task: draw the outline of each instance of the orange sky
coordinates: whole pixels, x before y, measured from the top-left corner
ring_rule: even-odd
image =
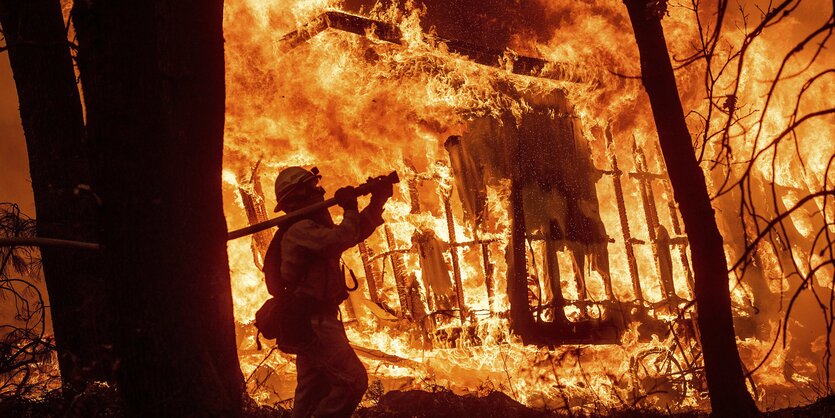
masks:
[[[21,125],[17,95],[8,58],[8,53],[0,53],[0,202],[11,202],[19,204],[23,212],[34,218],[35,211],[30,179],[27,153]]]

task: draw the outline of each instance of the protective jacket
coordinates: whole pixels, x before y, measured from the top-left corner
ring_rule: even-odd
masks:
[[[311,307],[311,311],[321,310],[330,311],[337,309],[339,304],[348,297],[343,270],[340,265],[341,254],[369,237],[376,227],[384,223],[381,216],[384,202],[373,200],[361,213],[354,209],[345,210],[341,224],[335,225],[328,216],[324,219],[310,218],[300,220],[288,227],[274,238],[265,256],[264,271],[267,277],[271,277],[270,269],[280,268],[280,277],[284,285],[294,290],[294,295],[317,305]],[[268,292],[277,296],[279,284],[267,280]],[[280,247],[280,258],[275,255]]]

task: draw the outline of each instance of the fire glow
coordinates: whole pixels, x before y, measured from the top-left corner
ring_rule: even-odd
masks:
[[[368,369],[370,380],[384,390],[447,388],[457,393],[485,393],[497,389],[530,406],[592,410],[631,405],[704,407],[707,403],[692,305],[692,272],[687,245],[658,146],[654,124],[639,81],[614,74],[639,74],[639,60],[622,3],[595,5],[575,2],[541,7],[546,16],[563,24],[546,38],[517,34],[489,66],[446,37],[420,28],[422,9],[410,6],[366,9],[361,19],[339,11],[340,5],[324,0],[307,2],[238,0],[226,2],[227,105],[224,174],[225,209],[230,231],[273,215],[272,180],[281,168],[293,165],[318,166],[327,191],[396,169],[403,180],[386,208],[386,223],[363,245],[346,253],[345,261],[359,279],[360,287],[341,308],[349,336]],[[750,281],[759,279],[778,299],[791,285],[777,258],[786,252],[766,245],[759,253],[761,271],[731,284],[741,355],[747,369],[753,369],[751,390],[767,408],[793,402],[785,393],[812,386],[820,377],[821,341],[815,339],[809,358],[792,353],[792,333],[785,348],[778,343],[768,357],[782,314],[756,315]],[[292,398],[295,376],[292,358],[270,350],[257,351],[252,319],[267,295],[259,265],[273,230],[228,243],[242,368],[254,398],[271,404]],[[780,148],[773,171],[769,159],[755,166],[759,180],[787,189],[786,207],[798,199],[796,191],[819,190],[825,181],[827,157],[833,154],[832,125],[816,121],[801,131],[807,140]],[[544,341],[534,345],[509,331],[508,277],[513,268],[527,269],[529,312]],[[769,116],[732,139],[740,153],[757,152],[786,125],[780,106],[793,106],[798,85],[776,93]],[[685,54],[695,30],[691,13],[679,7],[664,19],[671,52]],[[686,109],[704,110],[698,68],[688,67],[676,73]],[[746,74],[737,99],[751,107],[766,91],[769,65],[761,65],[762,74]],[[717,215],[730,263],[742,254],[732,217]],[[763,64],[780,58],[784,40],[765,38],[752,47]],[[507,249],[514,235],[514,215],[524,223],[525,262],[514,262]],[[800,241],[815,235],[815,217],[791,216]],[[525,57],[541,57],[544,65],[520,76]],[[799,246],[787,252],[800,265],[811,256]],[[818,284],[831,289],[832,269],[821,269]],[[793,155],[802,154],[808,165],[801,171]],[[693,130],[705,130],[693,117]]]

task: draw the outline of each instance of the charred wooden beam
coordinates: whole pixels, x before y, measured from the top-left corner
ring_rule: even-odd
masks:
[[[374,266],[370,259],[372,255],[371,251],[363,241],[358,246],[365,273],[367,287],[369,292],[369,297],[372,302],[379,303],[379,298],[377,276]]]
[[[390,258],[394,277],[401,307],[401,317],[409,319],[413,318],[411,303],[412,299],[409,293],[410,288],[407,283],[407,278],[405,270],[405,264],[402,255],[392,251]],[[396,245],[394,237],[390,227],[386,224],[384,228],[387,242],[389,249],[393,249]]]
[[[538,340],[530,310],[527,297],[527,265],[525,244],[526,240],[526,227],[524,215],[524,206],[521,183],[519,180],[521,168],[514,164],[511,177],[510,205],[511,209],[510,217],[511,227],[510,247],[507,252],[508,263],[507,292],[510,305],[510,323],[514,332],[520,336],[525,343],[530,343]],[[513,157],[519,153],[510,152],[511,161],[517,161]],[[513,148],[518,148],[516,144]]]
[[[644,299],[640,283],[640,279],[633,247],[634,243],[634,239],[631,235],[621,178],[623,172],[619,169],[615,150],[613,136],[608,125],[605,131],[605,136],[610,162],[612,166],[612,178],[623,237],[628,266],[633,289],[633,293],[638,302],[643,302]]]
[[[668,208],[675,237],[671,239],[671,243],[675,244],[680,243],[681,247],[679,250],[681,264],[686,276],[686,280],[691,294],[694,294],[694,283],[693,274],[691,270],[686,248],[690,244],[681,227],[679,216],[678,206],[673,198],[674,194],[668,177],[664,176],[662,183],[668,198]],[[662,158],[658,159],[662,171],[666,173],[666,168]],[[658,143],[655,143],[658,156],[663,154]]]
[[[242,201],[249,225],[254,225],[268,220],[268,216],[265,204],[266,199],[261,185],[260,178],[257,173],[258,165],[257,163],[252,172],[250,183],[250,187],[239,186],[238,191]],[[253,233],[252,242],[252,250],[256,266],[262,268],[262,262],[265,256],[273,235],[273,228]]]
[[[394,355],[386,353],[382,351],[370,348],[359,346],[354,344],[350,344],[352,349],[359,355],[363,357],[396,365],[401,367],[418,368],[424,367],[421,364],[415,361]]]
[[[415,177],[411,177],[407,182],[408,189],[409,193],[410,203],[410,214],[417,214],[421,212],[418,190],[418,179]]]
[[[588,297],[587,292],[587,288],[585,280],[585,252],[583,247],[569,240],[566,245],[568,247],[572,262],[572,267],[574,274],[575,283],[577,287],[578,295],[581,301],[587,301]],[[584,309],[583,313],[584,317],[587,313]]]
[[[650,174],[647,169],[646,159],[643,150],[637,144],[635,137],[633,135],[632,148],[636,166],[636,173],[630,174],[638,180],[647,227],[649,241],[651,245],[657,273],[666,299],[670,300],[675,299],[675,290],[674,283],[671,276],[666,273],[659,246],[658,239],[656,232],[660,224],[657,213],[657,209],[652,188],[652,183],[647,174]]]
[[[455,245],[456,241],[456,233],[453,215],[449,196],[444,196],[444,207],[448,229],[449,237],[449,249],[452,262],[453,276],[455,282],[457,303],[459,308],[459,315],[461,323],[465,324],[468,310],[464,300],[461,272],[458,255],[458,247]]]
[[[507,51],[489,48],[454,39],[447,39],[434,35],[424,34],[424,38],[433,43],[444,44],[449,52],[460,55],[476,63],[490,67],[508,69],[514,74],[572,82],[587,82],[587,76],[578,74],[578,70],[569,64],[551,62],[543,59],[514,54]],[[279,48],[283,51],[288,51],[304,43],[327,29],[335,29],[363,36],[371,34],[375,38],[385,42],[401,45],[403,41],[403,35],[399,28],[394,24],[338,11],[327,11],[318,16],[299,29],[290,32],[282,37]]]
[[[389,257],[394,254],[404,254],[408,253],[413,252],[413,248],[394,248],[378,253],[374,254],[373,252],[368,253],[370,254],[369,262],[374,262],[378,259],[384,259]]]
[[[488,309],[492,314],[494,311],[494,307],[495,293],[494,288],[493,265],[490,261],[490,252],[488,244],[482,241],[481,246],[482,260],[484,271],[485,286],[486,288],[488,299]]]
[[[350,297],[343,301],[343,305],[345,309],[346,317],[343,322],[351,322],[356,321],[357,317],[353,302]]]
[[[565,310],[566,302],[561,288],[559,264],[557,256],[559,245],[557,244],[556,237],[551,237],[545,240],[545,258],[546,276],[548,280],[551,293],[552,293],[551,306],[553,310],[554,322],[567,324],[568,320],[565,314]]]

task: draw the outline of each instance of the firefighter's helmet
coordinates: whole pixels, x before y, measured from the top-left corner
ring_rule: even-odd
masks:
[[[275,184],[275,192],[277,203],[274,212],[282,211],[282,205],[286,200],[290,196],[302,185],[309,182],[317,182],[321,177],[318,170],[315,166],[309,171],[301,167],[293,166],[281,170],[277,176]]]

